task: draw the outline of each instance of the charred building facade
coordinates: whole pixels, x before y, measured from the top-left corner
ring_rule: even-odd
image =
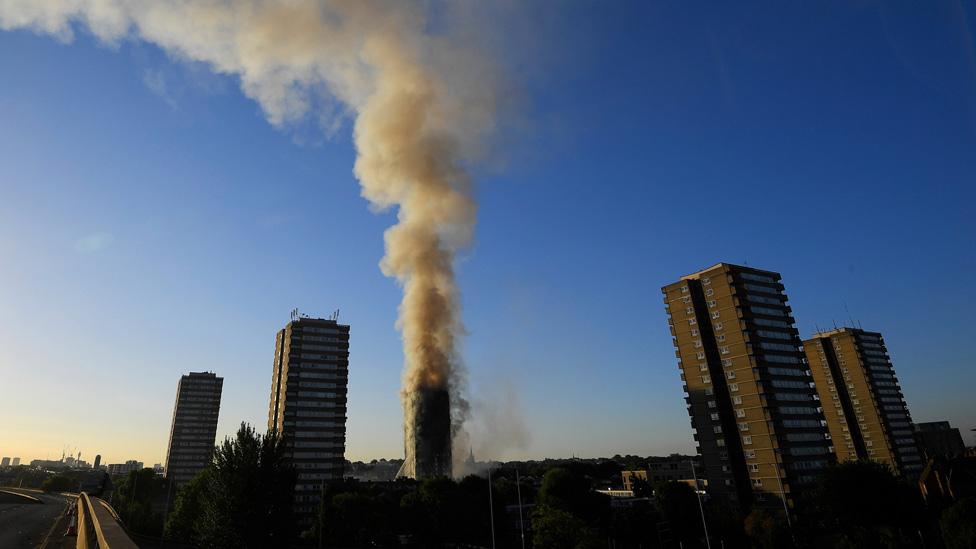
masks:
[[[421,389],[415,396],[417,404],[413,427],[414,437],[406,439],[408,444],[413,444],[414,467],[413,476],[419,479],[435,477],[452,477],[452,428],[450,402],[450,395],[448,389]]]

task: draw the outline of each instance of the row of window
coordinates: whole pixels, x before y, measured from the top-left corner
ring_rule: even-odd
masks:
[[[778,288],[765,286],[761,286],[753,284],[748,283],[744,283],[743,286],[748,290],[782,295],[781,291]]]
[[[341,332],[334,328],[325,328],[306,326],[301,328],[301,333],[325,334],[336,335],[343,335],[347,333],[343,331]]]
[[[769,338],[773,339],[792,340],[794,336],[790,333],[786,332],[779,332],[764,330],[759,329],[755,332],[761,337]]]
[[[325,398],[337,398],[339,395],[335,392],[311,391],[306,391],[298,390],[298,397]]]
[[[775,309],[766,307],[750,306],[750,310],[755,314],[760,314],[770,316],[778,316],[783,317],[787,316],[786,312],[781,309]]]
[[[783,301],[781,299],[765,297],[752,294],[746,294],[745,298],[749,301],[759,303],[774,305],[782,305]]]
[[[305,388],[316,388],[333,389],[337,388],[337,383],[321,382],[300,381],[298,384],[298,387]]]
[[[753,321],[756,325],[760,326],[773,327],[785,328],[789,329],[792,328],[792,324],[783,321],[772,319],[754,318]]]
[[[334,373],[313,372],[309,371],[301,371],[297,372],[290,372],[290,374],[294,374],[295,376],[300,378],[315,379],[330,379],[337,380],[344,379],[344,376]]]
[[[800,377],[806,377],[807,373],[805,370],[798,369],[794,368],[788,368],[770,367],[766,369],[770,374],[775,375],[789,376]]]
[[[759,344],[760,347],[767,350],[774,350],[790,352],[797,352],[798,350],[797,346],[770,342],[760,341]]]
[[[775,284],[776,280],[768,276],[760,275],[754,273],[744,272],[740,272],[739,275],[742,279],[755,281],[760,282]]]
[[[341,351],[345,351],[345,349],[340,349],[339,347],[331,345],[320,345],[302,344],[302,351],[333,351],[337,352]]]
[[[818,413],[821,409],[814,407],[788,406],[779,407],[779,411],[784,414],[799,415],[813,414]]]
[[[294,447],[299,448],[342,448],[344,445],[341,443],[330,442],[320,441],[298,441],[294,443]]]
[[[331,354],[305,353],[304,352],[300,354],[300,358],[304,360],[327,360],[340,359],[339,355]]]
[[[291,368],[300,368],[305,369],[334,371],[339,369],[340,365],[333,363],[327,364],[305,363],[300,363],[292,362],[290,365]]]

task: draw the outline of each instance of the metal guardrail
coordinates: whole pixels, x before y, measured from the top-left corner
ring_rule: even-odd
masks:
[[[119,522],[117,514],[107,503],[97,498],[92,498],[86,492],[79,493],[77,508],[77,549],[137,549],[137,545],[132,540]]]

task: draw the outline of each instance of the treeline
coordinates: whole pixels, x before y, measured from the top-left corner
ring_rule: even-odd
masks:
[[[284,445],[275,435],[262,436],[243,423],[236,435],[216,447],[211,465],[175,494],[167,496],[168,484],[148,470],[133,473],[118,484],[111,499],[129,530],[140,534],[164,537],[172,542],[203,547],[260,547],[317,546],[337,548],[412,547],[523,548],[534,549],[650,549],[706,547],[706,527],[711,547],[790,548],[976,548],[976,500],[957,494],[955,501],[926,506],[916,485],[895,476],[887,466],[873,462],[849,462],[831,467],[815,486],[800,492],[789,519],[778,507],[743,514],[702,499],[685,483],[635,484],[636,499],[614,500],[598,491],[619,466],[600,460],[563,460],[546,468],[507,465],[492,469],[490,489],[487,477],[470,476],[457,481],[445,478],[383,482],[340,481],[324,484],[324,498],[310,524],[297,524],[292,509],[296,472],[285,458]],[[163,528],[163,512],[171,509]]]

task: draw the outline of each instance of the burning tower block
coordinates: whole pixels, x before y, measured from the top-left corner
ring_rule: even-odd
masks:
[[[450,397],[448,389],[419,389],[409,397],[414,401],[412,417],[406,417],[405,433],[406,459],[398,477],[409,477],[419,479],[452,476],[452,437],[450,405]]]

